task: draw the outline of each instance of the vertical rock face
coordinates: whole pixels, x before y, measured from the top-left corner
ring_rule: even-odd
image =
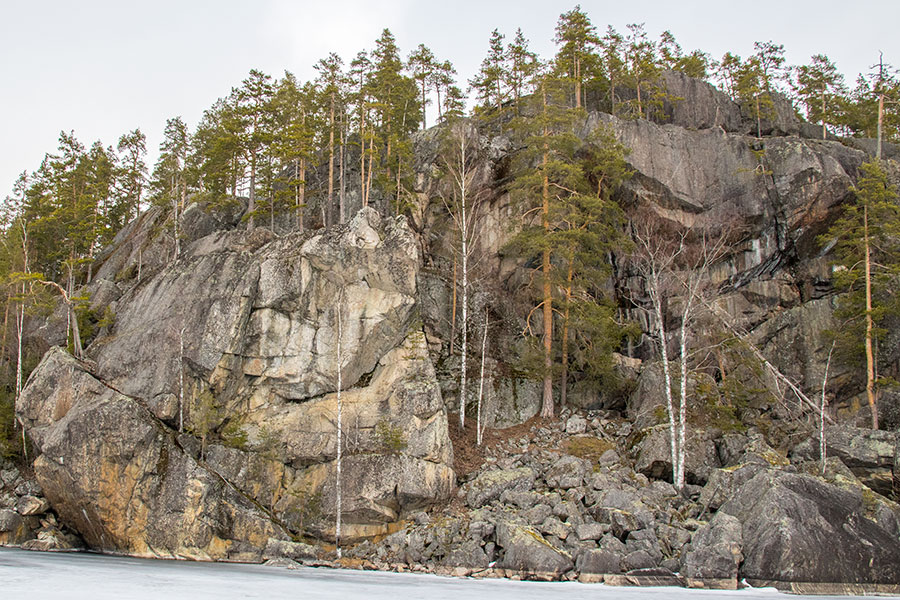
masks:
[[[257,559],[269,538],[286,539],[289,534],[310,533],[326,537],[333,534],[338,369],[342,386],[344,537],[378,534],[406,511],[449,498],[455,483],[446,414],[416,312],[418,250],[409,228],[400,220],[383,220],[372,210],[364,209],[347,225],[311,234],[293,234],[278,238],[266,231],[215,231],[189,244],[180,259],[138,281],[117,282],[119,297],[110,305],[116,316],[113,328],[90,345],[91,372],[59,350],[50,350],[31,379],[17,409],[41,453],[34,471],[54,507],[95,548],[144,555]],[[92,285],[108,287],[118,274],[109,269]]]
[[[656,122],[643,119],[628,120],[598,112],[589,113],[574,132],[585,141],[599,128],[607,128],[630,151],[625,160],[633,174],[616,198],[629,214],[654,215],[676,228],[705,228],[732,233],[727,252],[708,274],[712,284],[720,287],[719,304],[774,364],[810,392],[821,382],[829,345],[823,332],[834,327],[831,280],[827,251],[817,240],[849,199],[860,164],[869,159],[865,151],[834,140],[805,139],[800,123],[783,97],[776,98],[775,115],[761,126],[762,138],[756,137],[757,123],[734,102],[709,84],[672,72],[662,75],[670,96]],[[485,399],[500,398],[494,405],[512,418],[501,425],[511,425],[529,418],[536,410],[530,389],[515,380],[520,367],[522,317],[530,308],[526,299],[516,306],[513,291],[528,287],[528,268],[503,249],[523,221],[507,190],[516,150],[509,133],[479,140],[483,158],[477,167],[473,192],[486,200],[479,213],[478,234],[471,247],[495,289],[472,301],[480,308],[488,303],[492,325],[489,354],[500,361],[487,364],[489,383]],[[453,297],[448,282],[453,281],[454,231],[448,224],[441,197],[448,193],[432,166],[439,163],[433,134],[422,134],[417,145],[418,194],[421,200],[420,213],[429,268],[422,313],[433,352],[440,353],[439,366],[454,364],[448,334]],[[621,318],[639,323],[647,336],[633,349],[621,349],[635,359],[654,357],[652,317],[647,296],[624,251],[615,256],[610,293],[622,310]],[[604,407],[602,393],[579,395],[574,384],[581,374],[574,373],[568,399],[582,408]],[[448,399],[458,406],[450,368],[438,370]],[[832,381],[844,381],[837,365],[832,364]],[[523,402],[510,402],[517,387]],[[490,424],[495,407],[489,406],[487,419]]]

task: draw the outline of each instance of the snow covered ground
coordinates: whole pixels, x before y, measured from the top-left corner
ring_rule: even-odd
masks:
[[[691,590],[673,588],[627,588],[569,582],[548,583],[458,579],[428,575],[306,568],[290,569],[270,566],[149,560],[85,554],[61,554],[33,552],[0,548],[0,598],[40,600],[53,598],[103,600],[185,599],[190,600],[248,598],[281,599],[395,600],[410,599],[441,600],[483,599],[496,600],[651,600],[655,599],[688,600],[778,600],[802,597],[785,595],[771,589],[742,590],[734,592]]]

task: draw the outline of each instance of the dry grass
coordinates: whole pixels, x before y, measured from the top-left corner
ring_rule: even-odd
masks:
[[[615,444],[609,441],[594,437],[574,437],[565,441],[563,449],[566,453],[577,457],[595,462],[607,451],[611,449],[615,449]]]

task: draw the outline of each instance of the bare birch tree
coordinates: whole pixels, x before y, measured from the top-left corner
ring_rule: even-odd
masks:
[[[480,157],[477,129],[470,123],[461,119],[453,122],[446,131],[441,159],[442,167],[450,183],[450,192],[442,195],[442,199],[457,231],[460,295],[459,303],[461,312],[460,325],[461,340],[459,398],[459,416],[460,428],[464,430],[468,379],[468,359],[469,299],[475,242],[478,232],[479,215],[483,197],[475,188],[478,161]]]
[[[723,255],[727,237],[725,233],[714,235],[702,230],[692,235],[689,230],[667,231],[660,218],[644,215],[634,220],[632,235],[637,249],[632,257],[634,265],[644,281],[649,298],[661,357],[669,431],[673,482],[676,488],[683,489],[685,482],[688,382],[690,370],[690,337],[700,309],[704,308],[710,288],[709,282],[710,269]],[[678,380],[677,395],[673,391],[673,377],[668,346],[671,337],[678,343],[677,372]],[[675,307],[680,324],[675,332],[669,331],[666,323],[667,311],[671,306]]]

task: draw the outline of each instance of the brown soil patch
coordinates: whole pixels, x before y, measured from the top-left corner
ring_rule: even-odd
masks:
[[[534,429],[552,421],[536,415],[524,423],[504,429],[486,429],[483,433],[483,443],[480,447],[476,443],[476,427],[473,419],[467,419],[464,432],[460,429],[458,414],[449,414],[449,433],[454,452],[454,469],[458,477],[462,478],[471,473],[478,470],[484,464],[486,455],[502,444],[512,439],[516,439],[526,436]]]

